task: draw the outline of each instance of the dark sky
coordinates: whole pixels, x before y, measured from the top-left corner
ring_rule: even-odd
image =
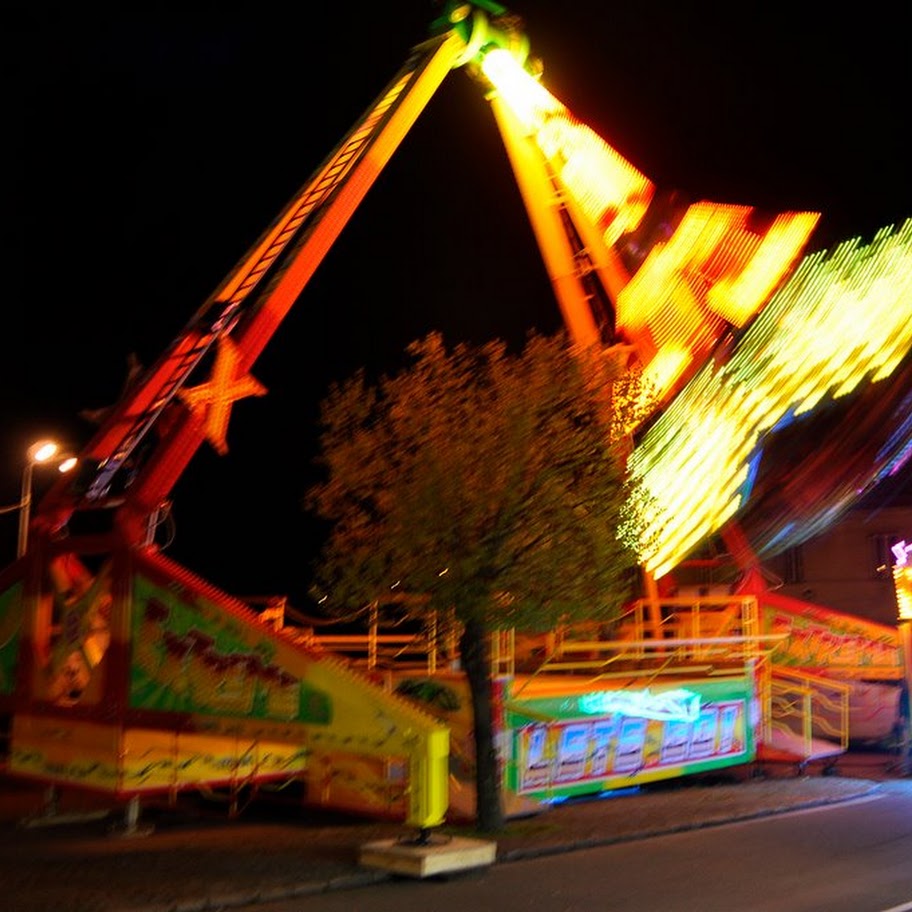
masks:
[[[16,501],[25,447],[39,435],[62,437],[77,452],[94,431],[77,413],[111,403],[119,395],[129,351],[151,365],[289,198],[383,89],[436,15],[433,3],[413,1],[374,5],[198,4],[192,13],[140,2],[123,11],[7,9],[0,43],[3,101],[2,237],[3,315],[0,505]],[[478,86],[459,70],[448,76],[253,369],[270,394],[235,405],[225,459],[203,446],[174,491],[175,538],[166,553],[234,594],[288,593],[301,602],[314,546],[313,526],[301,512],[300,498],[311,480],[315,413],[329,383],[364,365],[376,370],[394,367],[407,343],[436,329],[450,341],[521,340],[528,329],[556,330],[559,314],[491,116]],[[815,246],[826,245],[912,217],[912,194],[907,151],[910,10],[875,2],[843,14],[830,4],[517,2],[547,87],[660,186],[724,202],[824,212]],[[0,516],[0,546],[11,559],[15,549],[15,516]]]

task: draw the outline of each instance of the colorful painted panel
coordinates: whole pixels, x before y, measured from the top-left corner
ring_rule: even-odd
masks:
[[[867,668],[902,668],[898,636],[895,630],[863,619],[796,602],[796,610],[763,603],[761,609],[763,632],[771,634],[786,634],[786,638],[775,648],[774,659],[777,665],[810,668],[830,668],[841,667],[856,670]]]
[[[118,727],[50,716],[30,716],[19,712],[13,719],[10,760],[10,772],[62,784],[67,783],[107,791],[117,791],[119,781],[118,766],[120,759],[120,731]]]
[[[308,804],[399,820],[406,819],[409,799],[409,765],[405,758],[386,758],[336,752],[329,755],[314,756],[304,781]]]
[[[523,722],[523,711],[516,703],[508,713],[513,729],[513,761],[508,779],[519,794],[560,795],[627,786],[638,782],[671,777],[751,760],[755,750],[748,720],[751,688],[747,685],[721,685],[716,681],[687,686],[688,698],[682,699],[683,688],[656,694],[654,703],[646,697],[639,702],[645,709],[644,715],[633,715],[618,709],[597,717],[580,717],[580,706],[610,705],[613,692],[601,692],[608,700],[593,700],[594,694],[579,694],[523,702],[532,717],[554,716],[553,721]],[[651,713],[650,704],[659,709]]]
[[[192,603],[180,600],[174,592],[137,577],[134,588],[133,656],[130,685],[130,705],[136,708],[235,716],[254,719],[329,724],[332,716],[332,702],[327,692],[311,685],[277,663],[277,643],[252,623],[239,621],[200,596]]]
[[[51,561],[49,577],[51,584],[50,597],[52,601],[50,635],[47,645],[48,662],[33,682],[35,696],[64,707],[99,703],[103,698],[103,662],[111,642],[111,617],[113,602],[110,563],[105,563],[96,576],[92,574],[75,554],[65,553]]]

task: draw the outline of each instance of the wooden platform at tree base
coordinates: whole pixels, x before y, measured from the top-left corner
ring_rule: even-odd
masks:
[[[496,842],[459,837],[432,835],[425,843],[417,839],[409,841],[395,840],[383,840],[367,843],[360,848],[359,865],[419,878],[475,869],[493,864],[496,856]]]

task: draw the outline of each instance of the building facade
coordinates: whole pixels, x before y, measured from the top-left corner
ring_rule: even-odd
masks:
[[[786,551],[765,563],[765,569],[772,577],[770,585],[787,595],[884,624],[896,624],[898,612],[891,568],[895,559],[891,548],[900,541],[912,542],[912,505],[869,508],[861,507],[849,511],[841,521],[819,536]]]

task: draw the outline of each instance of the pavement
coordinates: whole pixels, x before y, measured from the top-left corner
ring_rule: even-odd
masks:
[[[222,804],[184,795],[176,805],[145,805],[135,826],[128,826],[124,808],[105,807],[83,793],[61,794],[55,815],[43,813],[43,792],[32,785],[0,776],[0,912],[208,912],[255,907],[260,903],[379,883],[401,876],[359,864],[360,847],[372,841],[412,841],[416,834],[398,823],[359,819],[307,809],[280,796],[259,797],[233,817]],[[892,754],[847,752],[834,766],[754,765],[613,792],[610,798],[568,801],[529,817],[511,820],[496,836],[483,836],[464,826],[445,826],[433,834],[434,841],[462,837],[496,841],[496,864],[542,855],[626,841],[861,798],[888,787],[889,781],[904,778]]]

